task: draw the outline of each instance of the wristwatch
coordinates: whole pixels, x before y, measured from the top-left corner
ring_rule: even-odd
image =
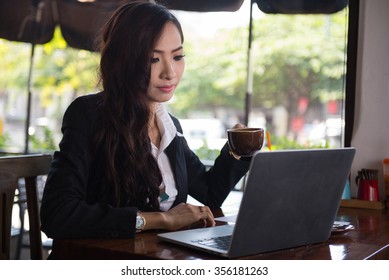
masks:
[[[136,228],[136,232],[141,232],[144,228],[146,224],[146,221],[144,217],[141,213],[142,212],[138,212],[136,218],[136,224],[135,222]]]

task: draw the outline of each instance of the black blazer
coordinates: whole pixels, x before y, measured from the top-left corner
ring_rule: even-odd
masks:
[[[101,123],[102,113],[100,104],[102,93],[80,97],[73,101],[64,114],[62,126],[63,137],[59,145],[60,150],[55,152],[46,183],[41,206],[41,214],[42,230],[48,237],[55,238],[132,237],[135,233],[135,219],[138,209],[134,207],[125,207],[117,208],[113,207],[113,200],[102,195],[104,182],[104,178],[102,153],[91,150],[93,138]],[[177,119],[172,116],[173,121],[181,135],[177,135],[165,151],[170,161],[174,175],[178,194],[173,206],[186,201],[188,194],[211,208],[220,207],[230,191],[247,171],[250,163],[236,160],[229,155],[227,145],[223,147],[213,167],[208,171],[195,154],[190,150],[185,139],[182,135],[182,129]]]

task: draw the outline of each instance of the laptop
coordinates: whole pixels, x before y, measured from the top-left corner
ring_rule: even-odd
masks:
[[[235,223],[212,227],[170,232],[158,234],[160,239],[226,257],[233,258],[323,242],[329,239],[336,216],[346,181],[350,171],[355,152],[355,148],[341,148],[337,149],[323,149],[268,151],[257,152],[252,158],[241,202]]]

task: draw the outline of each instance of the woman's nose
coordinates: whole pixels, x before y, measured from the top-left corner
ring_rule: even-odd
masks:
[[[163,68],[163,72],[162,70],[161,77],[164,79],[169,79],[169,80],[174,78],[175,76],[176,78],[176,72],[173,64],[169,62],[165,62]]]

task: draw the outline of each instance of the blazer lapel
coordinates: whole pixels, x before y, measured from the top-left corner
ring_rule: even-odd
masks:
[[[180,139],[177,135],[170,144],[165,150],[166,155],[169,159],[174,175],[176,185],[178,193],[175,201],[172,207],[178,204],[186,201],[187,196],[188,192],[187,187],[187,176],[184,153],[183,152],[179,145]]]

